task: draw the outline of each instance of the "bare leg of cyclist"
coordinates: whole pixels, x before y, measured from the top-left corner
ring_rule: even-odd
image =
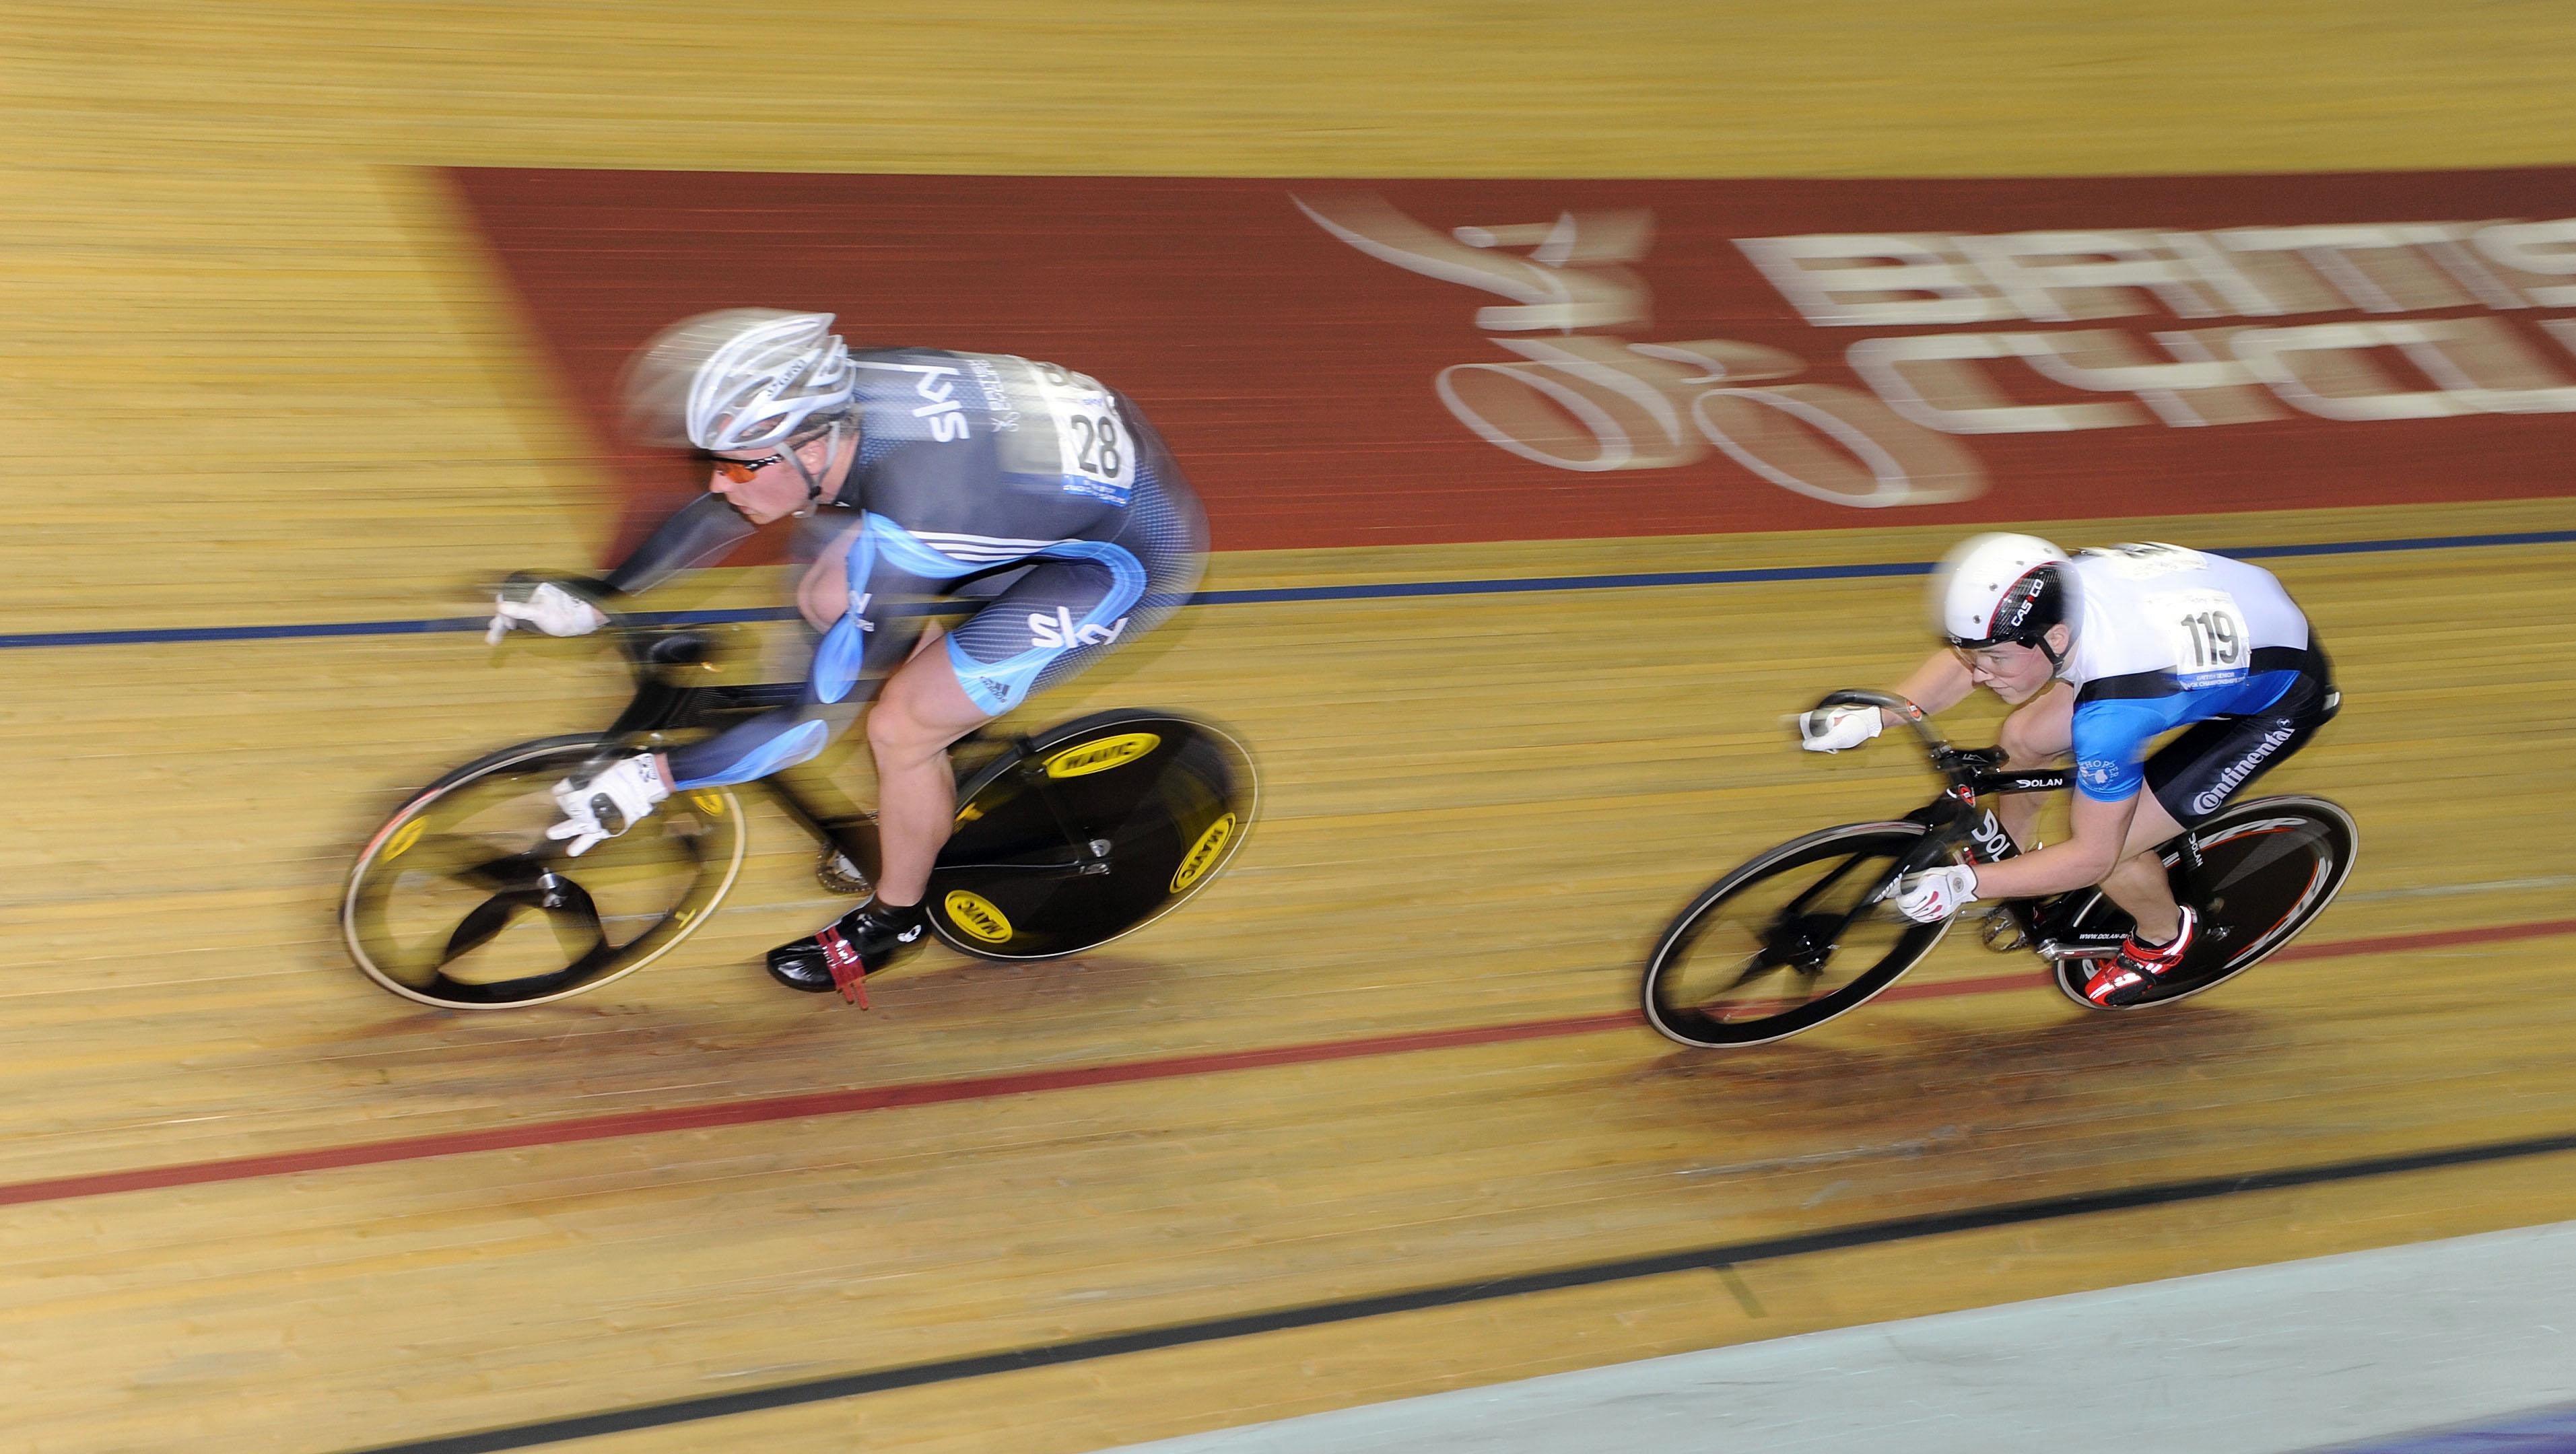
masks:
[[[1998,734],[1998,744],[2006,751],[2005,766],[2013,770],[2041,770],[2058,761],[2071,750],[2071,722],[2075,690],[2064,682],[2051,682],[2038,696],[2009,715]],[[1998,794],[1995,806],[1996,818],[2025,853],[2035,845],[2039,818],[2046,795],[2035,793]]]
[[[877,887],[879,903],[908,906],[921,902],[934,861],[952,831],[955,814],[954,778],[945,753],[949,746],[990,719],[959,687],[945,651],[930,649],[943,635],[934,625],[890,679],[871,710],[866,728],[879,780],[878,823],[882,861]]]
[[[2180,931],[2179,908],[2161,859],[2154,849],[2184,831],[2151,792],[2141,791],[2125,844],[2125,855],[2101,884],[2104,894],[2133,917],[2141,943],[2166,944]]]

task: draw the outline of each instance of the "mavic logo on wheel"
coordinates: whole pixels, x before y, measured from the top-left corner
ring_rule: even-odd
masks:
[[[1015,930],[998,907],[982,897],[969,891],[950,891],[944,898],[943,905],[952,922],[964,933],[988,943],[999,943],[1010,940]]]
[[[1237,820],[1232,812],[1223,815],[1204,831],[1183,860],[1171,881],[1170,891],[1175,894],[1185,891],[1208,871],[1218,860],[1232,836]]]
[[[1069,608],[1059,605],[1052,616],[1040,613],[1029,613],[1027,620],[1034,645],[1042,647],[1061,647],[1083,645],[1104,645],[1118,640],[1129,620],[1122,616],[1106,629],[1093,623],[1077,626]]]
[[[1044,770],[1050,778],[1070,778],[1108,770],[1152,752],[1160,743],[1159,735],[1149,732],[1133,732],[1094,741],[1056,753],[1045,760]]]
[[[386,861],[397,858],[416,844],[423,834],[427,825],[426,817],[417,817],[397,831],[381,856]]]

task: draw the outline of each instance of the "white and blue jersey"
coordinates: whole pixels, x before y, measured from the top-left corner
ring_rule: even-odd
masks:
[[[2305,616],[2271,573],[2240,561],[2163,544],[2128,544],[2076,554],[2064,574],[2070,588],[2074,641],[2063,674],[2078,691],[2071,725],[2076,789],[2095,801],[2121,802],[2137,794],[2150,775],[2145,760],[2148,743],[2171,729],[2219,718],[2250,718],[2278,709],[2298,686],[2302,709],[2313,696],[2331,715],[2331,692]],[[2204,788],[2185,796],[2178,818],[2187,823],[2215,808],[2192,810],[2189,800],[2209,795]],[[2230,791],[2252,775],[2250,768],[2225,786]],[[2164,799],[2167,773],[2158,772],[2159,799]]]

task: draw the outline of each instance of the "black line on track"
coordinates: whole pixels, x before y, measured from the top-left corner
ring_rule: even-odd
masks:
[[[371,1447],[353,1454],[487,1454],[993,1375],[1408,1312],[1463,1305],[1690,1271],[2059,1219],[2576,1151],[2576,1132],[2233,1175],[2158,1183],[1865,1223],[1837,1228],[1271,1310],[860,1372],[763,1388]]]

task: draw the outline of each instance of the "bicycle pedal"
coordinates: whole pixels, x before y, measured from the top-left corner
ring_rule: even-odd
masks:
[[[837,848],[826,848],[816,860],[815,875],[818,884],[828,892],[843,896],[865,897],[873,892],[873,884],[850,858]]]
[[[2001,953],[2013,952],[2029,948],[2032,942],[2018,922],[2008,911],[1997,909],[1984,916],[1980,928],[1981,939],[1987,949]]]

